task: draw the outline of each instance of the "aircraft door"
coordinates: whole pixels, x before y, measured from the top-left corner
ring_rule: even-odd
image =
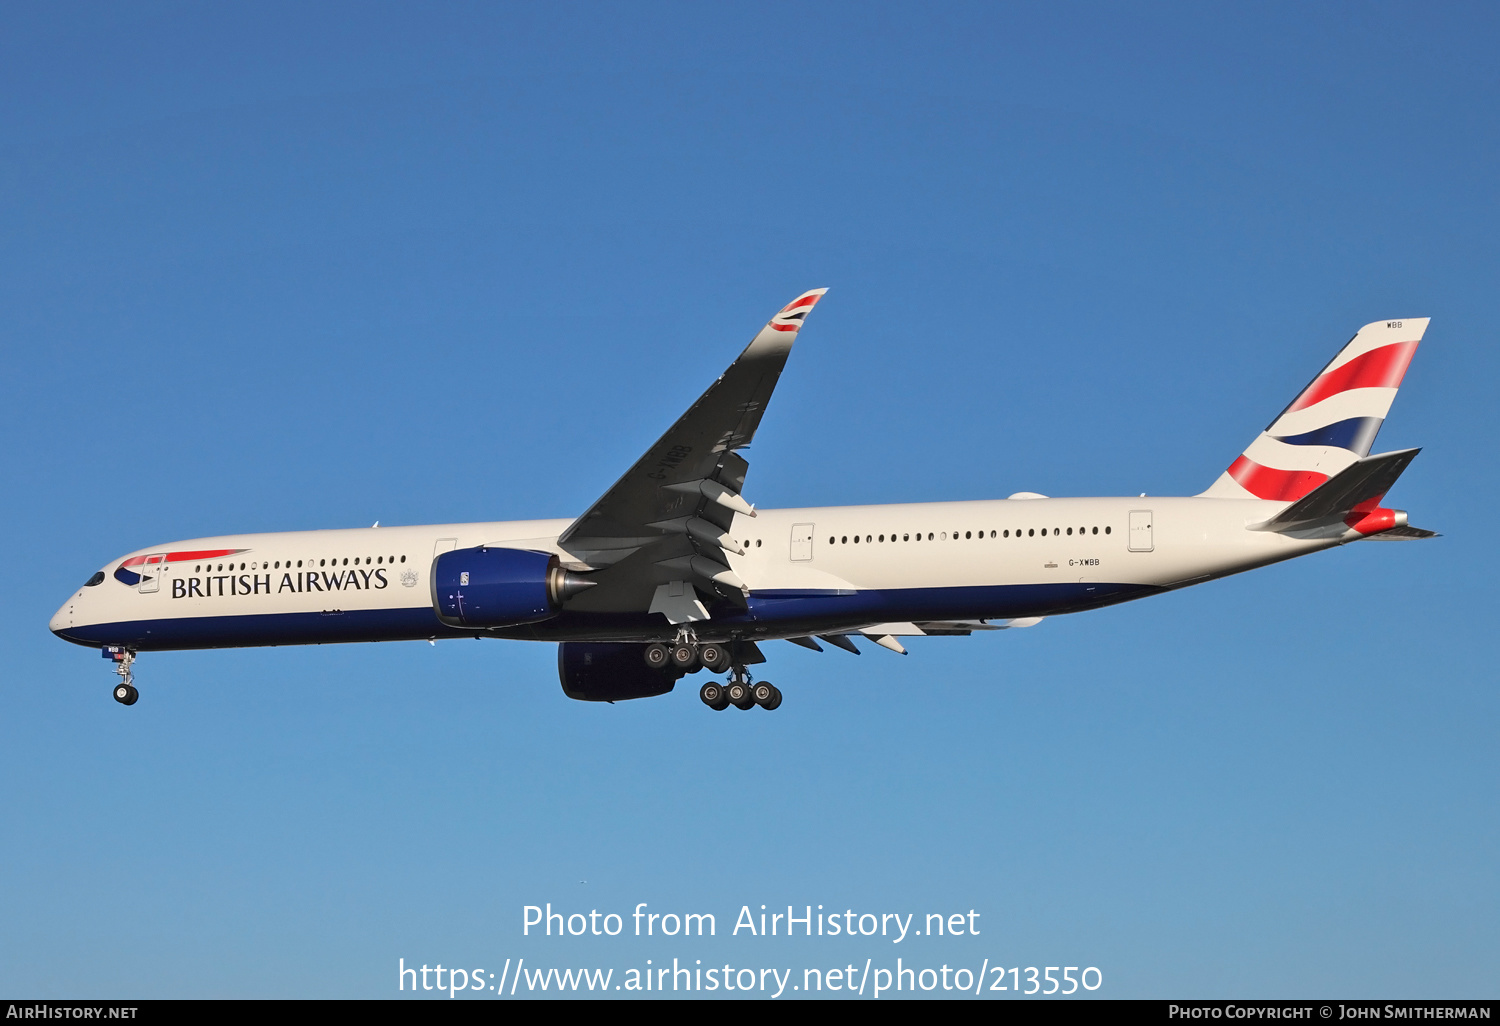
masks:
[[[815,528],[815,524],[796,524],[792,526],[791,541],[791,561],[810,561],[813,557],[813,541]]]
[[[160,587],[160,579],[166,564],[166,554],[155,554],[146,556],[144,564],[140,568],[141,579],[139,586],[139,592],[144,594],[157,592]]]
[[[1153,533],[1153,512],[1149,510],[1133,510],[1129,514],[1128,551],[1137,552],[1150,552],[1154,550]]]

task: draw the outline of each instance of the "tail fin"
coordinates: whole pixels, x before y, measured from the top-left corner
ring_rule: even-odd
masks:
[[[1430,319],[1426,318],[1373,322],[1362,329],[1202,495],[1206,497],[1255,498],[1283,501],[1297,501],[1368,454]]]

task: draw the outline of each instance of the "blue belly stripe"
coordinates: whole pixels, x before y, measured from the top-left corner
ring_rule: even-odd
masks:
[[[672,630],[658,614],[565,612],[550,620],[503,631],[464,631],[442,624],[429,606],[371,610],[352,610],[334,614],[307,612],[151,619],[78,626],[54,632],[61,638],[85,646],[117,645],[144,651],[412,640],[481,636],[544,641],[585,640],[652,640],[671,637]],[[1055,615],[1097,608],[1157,593],[1163,589],[1148,585],[1074,581],[1070,583],[854,591],[778,590],[751,593],[747,608],[723,600],[713,605],[711,620],[697,626],[705,640],[724,630],[739,630],[753,638],[759,627],[783,635],[792,631],[818,633],[880,622],[1016,618]]]

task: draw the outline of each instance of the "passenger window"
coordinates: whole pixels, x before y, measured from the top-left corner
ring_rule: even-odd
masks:
[[[903,542],[908,541],[909,541],[909,534],[903,534],[902,537]]]
[[[1106,535],[1110,534],[1111,530],[1110,526],[1106,526],[1104,529]]]

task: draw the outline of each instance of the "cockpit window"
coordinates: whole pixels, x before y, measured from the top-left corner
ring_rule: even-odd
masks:
[[[87,587],[93,587],[102,583],[105,578],[106,574],[102,570],[97,572],[88,579],[84,586]]]

